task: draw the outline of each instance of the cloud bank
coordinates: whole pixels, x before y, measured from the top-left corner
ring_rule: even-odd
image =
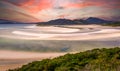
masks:
[[[26,19],[26,18],[24,18],[26,14],[27,16],[31,16],[31,19],[27,18],[27,19],[29,20],[24,20],[25,22],[29,21],[33,22],[31,21],[46,21],[54,19],[63,18],[72,19],[76,19],[90,17],[98,17],[102,18],[115,20],[117,18],[118,21],[119,19],[120,5],[120,1],[118,0],[1,0],[0,3],[0,9],[2,12],[2,17],[0,15],[0,19],[1,18],[7,17],[9,20],[9,15],[6,16],[6,13],[3,12],[7,10],[9,11],[12,10],[14,12],[19,12],[20,15],[21,13],[24,14],[24,16],[23,19]],[[17,17],[18,19],[14,19],[16,20],[20,20],[21,22],[22,18],[20,18],[16,16],[13,16],[13,19]],[[21,16],[22,17],[23,15]]]

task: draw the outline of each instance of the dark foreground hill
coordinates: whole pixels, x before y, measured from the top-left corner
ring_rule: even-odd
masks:
[[[8,70],[11,71],[120,71],[120,48],[119,48],[115,47],[117,48],[104,49],[106,48],[101,49],[97,49],[89,50],[87,51],[74,54],[67,54],[63,56],[58,57],[53,59],[47,59],[40,61],[36,61],[23,66],[24,67],[13,70]]]

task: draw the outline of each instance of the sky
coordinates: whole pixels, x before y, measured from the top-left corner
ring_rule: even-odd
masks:
[[[70,19],[84,19],[90,17],[97,17],[109,20],[120,20],[120,13],[119,15],[120,9],[120,0],[0,0],[0,19],[5,19],[18,21],[25,22],[39,22],[47,21],[55,19],[63,18]]]

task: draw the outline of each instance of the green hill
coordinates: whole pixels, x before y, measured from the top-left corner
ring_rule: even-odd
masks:
[[[120,71],[120,48],[116,47],[116,48],[105,49],[107,48],[100,49],[96,49],[90,50],[87,51],[74,54],[67,54],[63,56],[58,57],[53,59],[47,59],[40,61],[36,61],[23,66],[21,67],[23,68],[19,68],[14,70],[8,70],[11,71]]]

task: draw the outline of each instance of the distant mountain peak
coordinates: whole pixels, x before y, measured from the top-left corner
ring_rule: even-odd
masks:
[[[109,23],[110,21],[99,18],[95,17],[90,17],[85,20],[85,21],[89,23],[96,24]]]
[[[19,22],[10,20],[4,19],[0,19],[0,24],[12,24],[21,23],[22,25],[22,22]]]
[[[110,23],[112,21],[105,20],[100,18],[94,17],[90,17],[84,20],[85,19],[77,19],[73,20],[67,19],[60,19],[62,18],[59,19],[51,20],[47,22],[40,22],[36,24],[47,25],[69,25],[82,24],[99,24]]]
[[[51,20],[47,22],[41,22],[38,24],[47,25],[74,25],[75,23],[75,21],[68,19],[60,19],[62,18],[59,19]]]
[[[105,21],[105,20],[100,18],[94,17],[90,17],[85,20],[96,20],[99,21],[97,20]]]

